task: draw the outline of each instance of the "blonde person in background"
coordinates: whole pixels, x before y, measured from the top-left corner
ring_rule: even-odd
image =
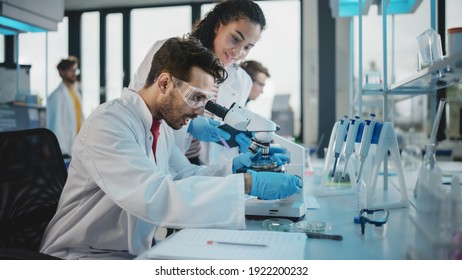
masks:
[[[84,120],[84,116],[82,110],[82,99],[78,84],[78,76],[80,72],[78,68],[79,64],[78,59],[71,55],[68,59],[63,59],[58,63],[57,68],[62,81],[59,85],[50,95],[47,99],[46,113],[47,115],[47,128],[53,131],[57,137],[62,152],[65,157],[72,157],[72,146]]]
[[[263,90],[265,86],[266,81],[270,76],[268,69],[259,62],[254,60],[250,60],[240,63],[241,68],[245,70],[252,80],[253,84],[246,104],[251,100],[255,100],[259,95],[263,93]]]
[[[247,0],[229,0],[221,2],[205,15],[203,19],[195,24],[190,35],[200,40],[203,45],[213,52],[228,72],[228,78],[213,90],[212,100],[223,106],[228,108],[234,103],[244,107],[248,98],[252,84],[251,78],[239,65],[240,61],[244,60],[260,38],[262,32],[266,26],[266,19],[259,5],[253,1]],[[219,118],[205,111],[204,117],[200,116],[179,131],[175,131],[175,140],[180,150],[184,151],[190,162],[197,164],[214,165],[223,163],[235,157],[241,152],[245,152],[250,144],[250,139],[242,133],[236,139],[240,146],[229,149],[214,142],[220,142],[220,137],[226,140],[230,138],[230,134],[216,127],[220,124]],[[145,82],[152,58],[164,41],[163,40],[155,43],[151,48],[136,72],[128,88],[139,90]]]

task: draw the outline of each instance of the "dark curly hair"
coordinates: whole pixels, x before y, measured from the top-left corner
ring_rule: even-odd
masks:
[[[214,50],[213,43],[215,36],[211,36],[211,34],[215,34],[215,29],[221,24],[225,25],[232,21],[237,21],[241,19],[247,19],[254,23],[260,24],[261,30],[264,30],[266,26],[266,19],[259,5],[252,1],[248,0],[227,0],[216,5],[211,11],[207,13],[203,19],[195,24],[190,35],[200,40],[204,46],[211,50]]]

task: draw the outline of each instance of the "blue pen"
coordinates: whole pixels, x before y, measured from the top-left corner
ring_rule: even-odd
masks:
[[[226,141],[220,136],[218,135],[219,138],[223,145],[229,150],[230,150],[230,148]]]

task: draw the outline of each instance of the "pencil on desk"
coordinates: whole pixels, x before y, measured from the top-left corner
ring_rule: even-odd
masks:
[[[248,246],[266,247],[267,246],[266,244],[250,243],[246,243],[230,242],[218,241],[208,240],[207,243],[209,245],[218,244],[231,245]]]
[[[326,234],[320,233],[310,232],[306,232],[306,234],[308,238],[323,239],[328,239],[340,241],[343,240],[343,236],[339,235]]]

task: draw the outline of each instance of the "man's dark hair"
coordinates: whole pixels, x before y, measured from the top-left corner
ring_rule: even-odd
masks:
[[[262,73],[266,75],[269,79],[270,75],[268,69],[265,67],[259,62],[252,60],[247,60],[249,61],[245,61],[240,64],[241,68],[242,68],[248,73],[252,80],[254,82],[258,73]]]
[[[145,87],[150,87],[158,76],[163,72],[167,72],[179,79],[186,81],[190,81],[191,77],[191,70],[194,66],[199,68],[212,76],[218,84],[223,82],[227,77],[227,73],[217,57],[208,49],[203,46],[198,40],[193,37],[173,37],[166,41],[155,54],[151,63],[151,67],[145,83]]]
[[[218,28],[220,23],[225,25],[232,21],[237,21],[241,19],[247,19],[254,23],[260,24],[261,30],[264,30],[266,26],[266,19],[259,5],[252,1],[248,0],[229,0],[218,4],[209,12],[205,16],[201,21],[196,22],[190,35],[195,37],[200,40],[202,44],[210,50],[214,50],[213,47],[214,36],[216,28]]]
[[[58,63],[57,68],[60,71],[65,71],[69,69],[76,64],[78,65],[79,61],[78,60],[75,56],[70,56],[66,59],[63,59]]]

